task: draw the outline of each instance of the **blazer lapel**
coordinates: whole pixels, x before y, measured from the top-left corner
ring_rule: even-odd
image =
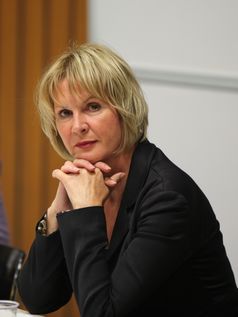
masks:
[[[123,241],[125,236],[128,232],[129,228],[130,212],[133,208],[132,208],[135,203],[139,193],[144,184],[150,169],[151,161],[155,152],[156,147],[147,140],[143,142],[138,144],[135,150],[132,158],[130,170],[127,181],[121,204],[111,240],[109,246],[109,257],[116,251]]]

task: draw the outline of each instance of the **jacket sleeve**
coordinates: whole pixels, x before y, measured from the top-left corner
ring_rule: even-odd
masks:
[[[106,229],[103,207],[89,207],[64,213],[58,216],[59,227],[69,274],[80,310],[81,317],[98,317],[127,316],[137,308],[138,304],[153,294],[187,257],[189,252],[188,207],[185,199],[179,194],[172,192],[159,193],[155,190],[142,200],[135,208],[134,216],[138,219],[131,220],[135,225],[135,230],[127,246],[121,253],[115,269],[110,274],[107,262],[107,244]]]
[[[27,258],[20,273],[18,281],[18,286],[19,294],[24,304],[31,314],[45,314],[56,310],[68,302],[72,294],[72,288],[69,279],[63,253],[62,245],[59,232],[57,231],[48,236],[43,236],[37,233]]]

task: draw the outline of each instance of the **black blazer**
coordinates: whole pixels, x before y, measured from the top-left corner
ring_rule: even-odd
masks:
[[[72,211],[58,215],[59,230],[48,237],[37,234],[19,279],[19,293],[24,303],[31,313],[47,313],[57,309],[66,303],[74,291],[82,317],[141,316],[181,316],[185,317],[204,316],[238,316],[238,302],[237,289],[231,267],[224,248],[218,222],[206,197],[190,177],[175,165],[154,145],[146,141],[139,144],[134,153],[126,186],[110,244],[107,240],[103,207],[91,207]]]

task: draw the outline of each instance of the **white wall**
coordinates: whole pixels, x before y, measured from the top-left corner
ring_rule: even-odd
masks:
[[[149,139],[158,145],[170,158],[191,175],[207,195],[220,222],[224,237],[226,248],[238,282],[238,253],[236,249],[238,238],[237,224],[238,220],[238,74],[238,0],[89,0],[89,39],[93,42],[99,42],[110,46],[125,58],[134,69],[141,83],[150,107],[150,116]]]

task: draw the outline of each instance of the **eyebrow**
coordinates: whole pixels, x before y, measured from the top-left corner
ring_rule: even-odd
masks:
[[[99,99],[91,95],[88,97],[88,98],[83,101],[83,103],[87,103],[90,99],[95,99],[99,100]]]
[[[68,106],[66,105],[55,105],[54,103],[54,108],[68,108]]]
[[[101,100],[99,98],[95,97],[92,95],[91,95],[84,100],[81,102],[85,104],[86,103],[91,99]],[[61,105],[57,104],[54,103],[54,108],[67,108],[69,107],[65,104]]]

